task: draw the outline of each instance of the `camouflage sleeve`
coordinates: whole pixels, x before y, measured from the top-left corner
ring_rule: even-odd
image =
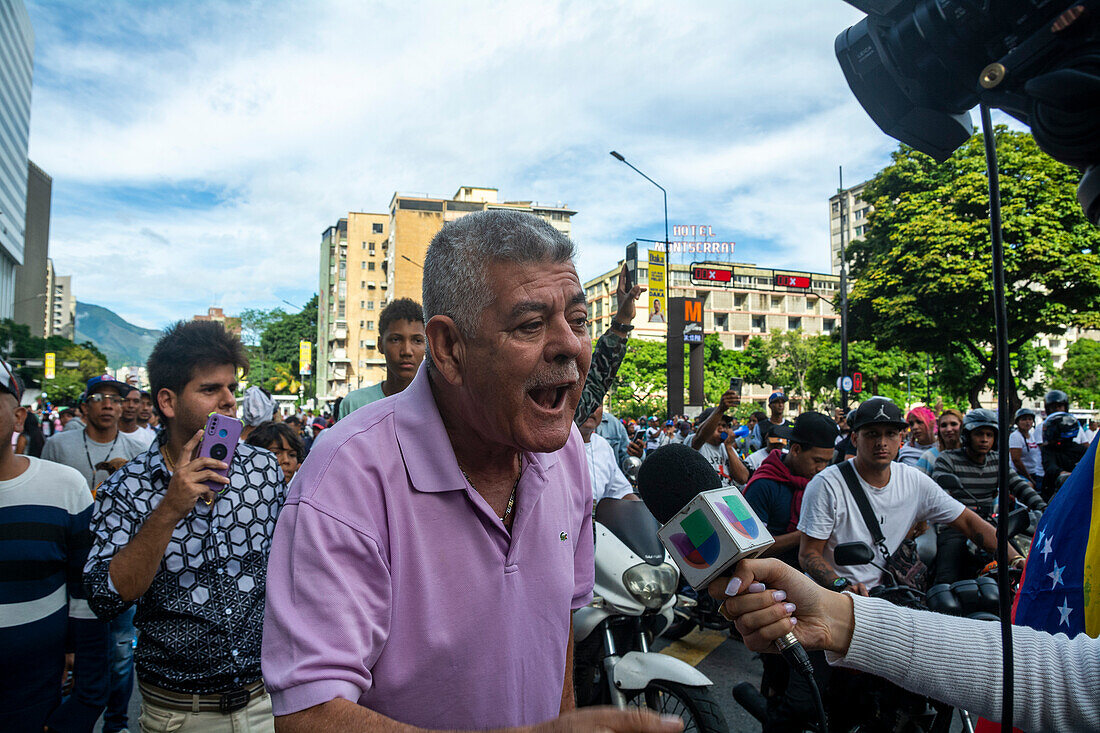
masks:
[[[582,394],[574,415],[574,422],[579,426],[596,410],[612,383],[626,352],[626,339],[609,329],[598,340],[593,351],[591,366],[584,385]]]

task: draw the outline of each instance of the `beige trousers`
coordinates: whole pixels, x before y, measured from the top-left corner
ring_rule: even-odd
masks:
[[[143,733],[274,733],[274,721],[270,695],[265,691],[263,695],[253,700],[244,708],[233,713],[225,714],[218,712],[186,712],[162,707],[143,699],[141,704],[140,729]]]

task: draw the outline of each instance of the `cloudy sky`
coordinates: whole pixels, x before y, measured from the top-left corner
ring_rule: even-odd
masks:
[[[836,189],[838,164],[850,184],[872,176],[897,145],[874,126],[850,93],[833,55],[834,36],[862,16],[839,0],[664,2],[228,2],[151,3],[26,0],[36,35],[30,155],[54,179],[50,250],[59,272],[72,274],[77,299],[111,308],[132,322],[154,328],[218,305],[235,314],[242,308],[304,303],[317,289],[318,248],[321,232],[349,211],[385,211],[394,191],[450,196],[460,185],[496,186],[502,198],[567,204],[579,211],[573,222],[582,279],[610,269],[632,238],[662,238],[661,192],[608,154],[613,148],[668,189],[671,224],[709,224],[720,241],[735,241],[737,261],[822,271],[828,268],[827,199]]]

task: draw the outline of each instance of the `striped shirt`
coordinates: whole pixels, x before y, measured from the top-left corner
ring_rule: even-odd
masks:
[[[957,499],[968,507],[986,509],[992,507],[998,492],[998,452],[994,450],[986,455],[984,463],[978,464],[970,458],[965,447],[941,452],[934,466],[932,478],[938,480],[941,476],[949,474],[957,476],[965,492],[950,492]],[[1032,484],[1018,475],[1010,464],[1009,473],[1008,490],[1018,501],[1033,509],[1045,504]],[[986,512],[979,511],[984,516]]]
[[[30,465],[20,476],[0,482],[0,646],[4,657],[0,667],[0,729],[11,730],[32,724],[39,732],[47,721],[51,729],[91,729],[107,699],[106,669],[108,623],[97,620],[89,606],[82,583],[82,570],[92,541],[89,526],[93,500],[85,479],[73,468],[27,456]],[[74,694],[62,706],[60,685],[66,650],[76,652]]]

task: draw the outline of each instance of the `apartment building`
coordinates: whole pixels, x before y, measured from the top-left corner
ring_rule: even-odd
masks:
[[[52,259],[47,259],[46,300],[45,326],[44,331],[47,338],[53,335],[59,335],[72,340],[75,335],[75,308],[76,302],[73,294],[71,276],[60,276],[56,274]]]
[[[860,197],[869,181],[865,181],[852,187],[843,190],[829,198],[830,228],[831,273],[838,276],[840,272],[840,258],[841,236],[843,231],[845,245],[856,239],[862,239],[865,233],[868,217],[873,208]]]
[[[16,290],[16,267],[23,265],[28,176],[28,149],[33,69],[34,35],[29,15],[22,0],[8,0],[0,3],[0,69],[4,69],[0,81],[0,318],[12,318],[15,312]]]
[[[394,192],[386,213],[351,212],[322,233],[320,248],[320,274],[317,352],[317,394],[322,401],[331,401],[351,391],[381,381],[385,376],[385,361],[379,345],[378,322],[381,311],[394,299],[406,297],[421,302],[423,265],[429,243],[444,223],[478,210],[507,209],[528,212],[543,218],[569,237],[571,217],[577,213],[562,204],[546,205],[531,201],[500,201],[497,188],[461,186],[451,198]]]

